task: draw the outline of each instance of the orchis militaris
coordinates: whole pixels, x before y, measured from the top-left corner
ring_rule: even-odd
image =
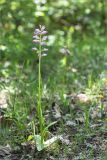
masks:
[[[41,70],[41,59],[42,57],[48,55],[45,53],[49,50],[48,49],[44,47],[46,46],[47,34],[48,33],[45,29],[45,26],[41,26],[40,24],[39,29],[35,29],[33,37],[33,41],[36,45],[37,46],[31,49],[36,52],[38,55],[39,60],[38,71],[38,97],[37,110],[39,121],[39,130],[40,134],[35,135],[35,123],[34,118],[32,122],[33,130],[33,135],[29,135],[28,140],[28,141],[32,139],[35,141],[37,148],[38,151],[40,151],[46,147],[47,147],[56,141],[59,137],[60,136],[56,136],[46,141],[44,141],[46,133],[47,133],[49,127],[50,127],[56,123],[57,122],[53,122],[49,124],[49,125],[45,127],[45,123],[44,118],[42,111],[41,99],[42,93],[42,88],[41,83],[42,85]]]
[[[33,42],[37,44],[35,45],[39,47],[37,48],[32,48],[33,51],[37,51],[36,52],[38,55],[39,59],[38,74],[38,101],[37,110],[39,121],[40,132],[41,138],[41,144],[43,144],[44,138],[43,132],[44,126],[44,119],[42,111],[41,102],[41,94],[42,96],[41,89],[42,80],[41,75],[41,60],[42,56],[46,56],[46,51],[47,53],[48,49],[44,47],[46,45],[46,41],[48,37],[46,36],[47,32],[45,29],[45,27],[40,25],[39,28],[40,29],[35,29],[33,37]]]

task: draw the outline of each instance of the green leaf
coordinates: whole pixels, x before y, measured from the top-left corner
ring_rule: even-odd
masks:
[[[38,151],[40,151],[44,149],[44,143],[45,142],[41,143],[41,136],[39,135],[35,135],[34,138],[36,142],[36,146]]]
[[[33,135],[29,135],[27,140],[29,141],[33,139]]]
[[[46,127],[45,127],[43,131],[43,135],[45,135],[45,134],[49,127],[50,127],[57,123],[57,121],[51,123]]]

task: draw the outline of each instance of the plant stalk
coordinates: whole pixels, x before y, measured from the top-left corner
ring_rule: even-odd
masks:
[[[40,128],[41,140],[41,144],[43,144],[43,138],[44,140],[43,133],[43,125],[44,121],[43,123],[43,117],[41,105],[41,85],[42,81],[41,76],[41,54],[42,50],[41,43],[41,38],[40,36],[40,40],[39,53],[39,62],[38,75],[38,112],[39,122]]]

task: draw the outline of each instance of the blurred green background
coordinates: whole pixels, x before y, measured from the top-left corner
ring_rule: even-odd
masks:
[[[64,83],[61,76],[65,73],[64,66],[64,61],[63,56],[60,52],[61,48],[65,46],[69,49],[71,53],[68,59],[68,65],[66,74],[67,78],[68,84],[72,84],[75,80],[76,86],[81,80],[81,84],[91,73],[95,77],[102,73],[107,67],[107,61],[106,63],[107,55],[107,0],[53,0],[17,0],[19,1],[11,0],[0,0],[0,32],[1,36],[0,41],[0,72],[1,82],[4,82],[4,79],[8,79],[16,77],[16,76],[21,78],[23,74],[20,74],[22,67],[24,73],[24,77],[28,76],[30,80],[35,79],[35,75],[37,63],[37,56],[32,51],[32,36],[35,28],[38,28],[39,24],[45,25],[48,32],[48,46],[49,50],[47,58],[43,58],[43,74],[44,78],[48,76],[48,80],[52,80],[56,78],[56,84]]]

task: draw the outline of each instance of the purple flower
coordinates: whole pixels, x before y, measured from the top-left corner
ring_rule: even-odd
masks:
[[[48,33],[47,31],[44,31],[40,34],[44,35]]]
[[[39,29],[35,29],[34,35],[32,36],[34,44],[35,42],[37,46],[38,44],[39,48],[38,46],[39,49],[35,48],[36,47],[32,48],[33,51],[37,51],[37,53],[39,57],[46,56],[47,54],[45,53],[49,50],[48,49],[43,47],[46,46],[46,40],[49,38],[45,35],[48,33],[45,29],[45,26],[41,26],[40,24]]]
[[[41,34],[41,30],[37,29],[36,28],[34,34],[38,35]]]
[[[40,43],[40,40],[38,40],[34,39],[33,42],[36,43]]]
[[[39,39],[39,36],[35,35],[34,34],[33,38],[38,39]]]

